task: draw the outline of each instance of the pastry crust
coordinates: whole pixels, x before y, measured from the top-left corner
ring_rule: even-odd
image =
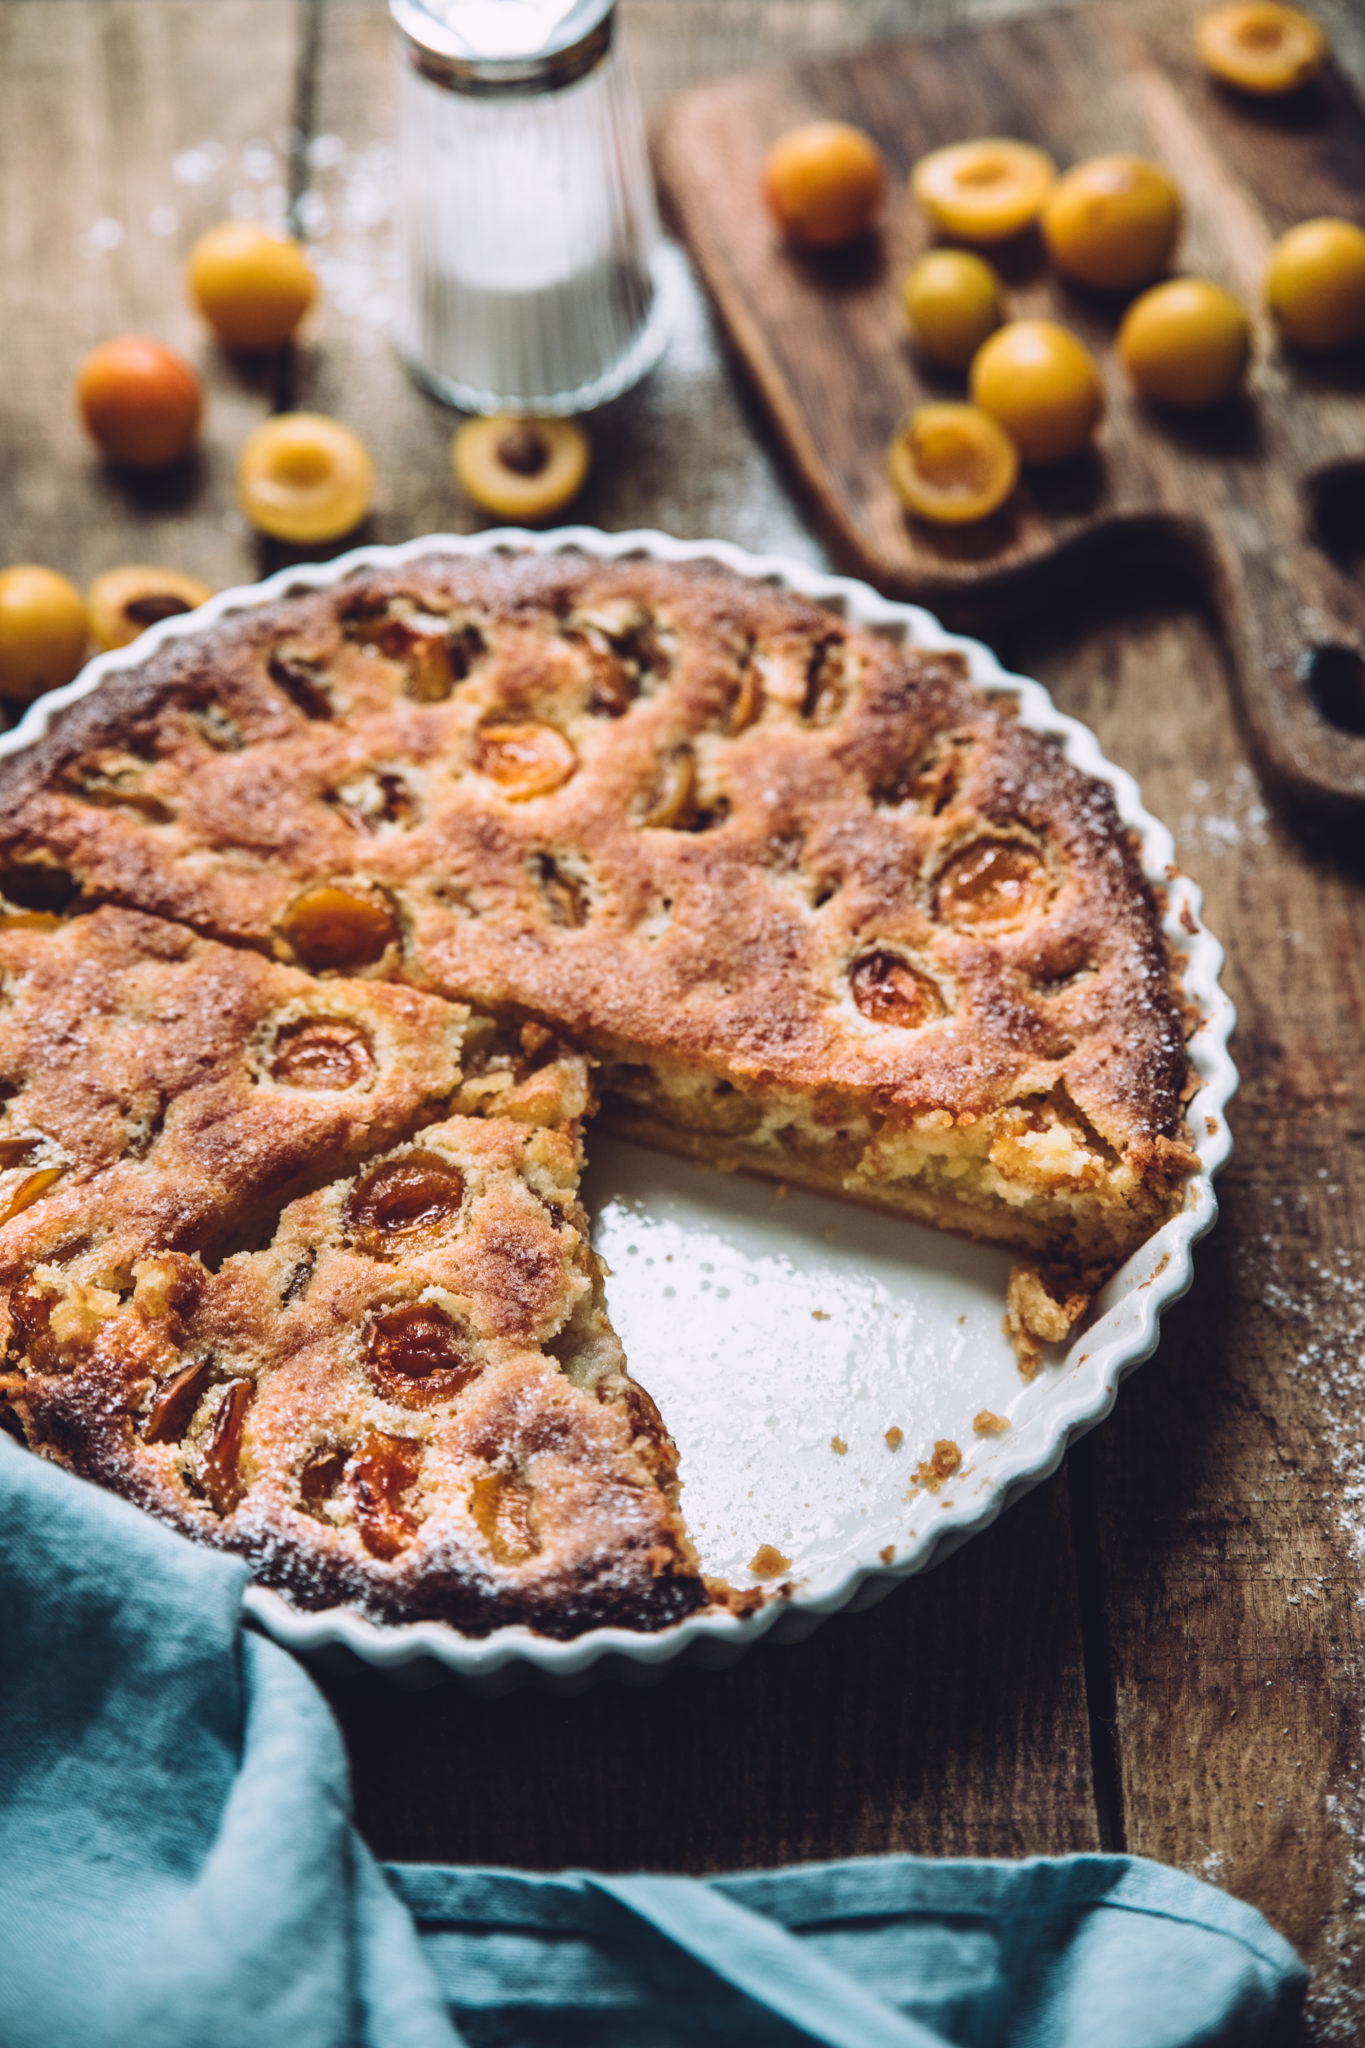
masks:
[[[509,1187],[532,1185],[527,1131],[577,1149],[588,1084],[568,1045],[597,1061],[604,1119],[630,1135],[993,1238],[1094,1285],[1170,1214],[1193,1162],[1182,1117],[1188,1064],[1157,908],[1107,788],[969,684],[957,655],[921,653],[775,588],[702,564],[434,555],[247,612],[163,647],[54,719],[41,741],[0,763],[0,891],[16,915],[52,912],[55,928],[0,931],[0,951],[76,949],[93,987],[108,968],[110,921],[133,918],[176,975],[295,987],[297,1002],[379,1005],[367,1031],[411,1029],[413,1048],[372,1093],[364,1135],[332,1102],[279,1126],[277,1176],[306,1176],[277,1231],[317,1231],[318,1294],[355,1340],[364,1319],[332,1167],[403,1141],[380,1115],[432,1117],[436,1068],[420,1066],[431,1017],[474,1006],[461,1077],[444,1079],[453,1154],[470,1161],[502,1133]],[[641,1479],[618,1347],[603,1402],[526,1331],[450,1408],[417,1564],[364,1562],[344,1508],[301,1531],[279,1462],[218,1530],[300,1598],[355,1598],[387,1613],[439,1612],[471,1629],[518,1617],[560,1634],[609,1617],[651,1627],[702,1595],[667,1478]],[[100,1151],[114,1215],[134,1179],[165,1247],[210,1250],[230,1211],[251,1211],[255,1172],[115,1160],[114,1124],[143,1114],[82,1097],[82,1075],[107,1065],[91,1044],[53,1056],[41,1034],[0,1020],[0,1056],[27,1091],[10,1104],[62,1144]],[[474,1458],[533,1487],[543,1563],[500,1574],[470,1501]],[[39,1244],[80,1229],[84,1166],[0,1227],[0,1280],[31,1273]],[[299,1334],[284,1378],[283,1335],[259,1307],[252,1385],[289,1384],[296,1428],[321,1400],[323,1337]],[[279,1284],[271,1243],[226,1259],[195,1309],[206,1330]],[[221,1079],[225,1051],[205,1020],[170,1035],[233,1095],[246,1159],[260,1138],[259,1085]],[[164,1129],[146,1160],[169,1160],[193,1094],[182,1064],[166,1071]],[[595,1345],[613,1347],[577,1210],[572,1267],[596,1303]],[[145,1459],[105,1474],[167,1512]],[[33,1434],[41,1400],[11,1396]]]
[[[191,1535],[247,1554],[260,1576],[309,1605],[344,1600],[381,1617],[441,1616],[474,1633],[517,1620],[558,1635],[610,1621],[641,1629],[670,1622],[705,1598],[677,1510],[676,1453],[647,1395],[632,1383],[607,1317],[578,1191],[581,1115],[591,1106],[585,1062],[539,1033],[532,1050],[476,1025],[469,1077],[460,1075],[465,1010],[400,985],[311,977],[142,914],[106,907],[57,927],[0,929],[0,1069],[17,1078],[0,1129],[0,1273],[9,1364],[0,1387],[33,1446],[130,1496]]]

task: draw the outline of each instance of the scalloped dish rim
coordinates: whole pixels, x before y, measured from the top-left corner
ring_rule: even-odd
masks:
[[[96,690],[107,675],[142,664],[153,647],[299,590],[327,588],[360,568],[383,567],[431,553],[576,552],[604,557],[645,556],[673,563],[712,560],[750,579],[772,582],[838,611],[853,624],[894,633],[921,648],[961,652],[979,689],[1017,698],[1021,722],[1057,739],[1069,761],[1111,786],[1121,819],[1138,838],[1144,875],[1164,897],[1163,932],[1181,960],[1185,997],[1199,1013],[1187,1050],[1199,1085],[1186,1111],[1199,1169],[1187,1182],[1185,1204],[1115,1273],[1097,1298],[1097,1311],[1056,1368],[1047,1368],[1047,1393],[972,1498],[932,1504],[921,1528],[891,1565],[872,1553],[827,1583],[773,1597],[748,1617],[708,1608],[653,1634],[603,1626],[563,1641],[515,1624],[476,1639],[436,1620],[383,1625],[345,1607],[299,1610],[273,1590],[252,1583],[243,1597],[246,1614],[283,1646],[304,1654],[349,1652],[364,1663],[421,1683],[452,1674],[492,1691],[529,1679],[571,1691],[605,1674],[647,1683],[676,1662],[727,1665],[758,1640],[797,1641],[835,1611],[871,1606],[896,1584],[945,1558],[1027,1490],[1054,1473],[1071,1442],[1111,1413],[1121,1380],[1156,1349],[1161,1312],[1191,1284],[1193,1247],[1217,1219],[1213,1179],[1231,1153],[1226,1107],[1239,1082],[1227,1045],[1236,1015],[1219,982],[1224,949],[1202,924],[1200,888],[1176,868],[1173,835],[1144,808],[1135,778],[1106,759],[1089,727],[1057,711],[1043,685],[1005,670],[982,642],[947,632],[923,607],[880,597],[868,584],[779,556],[758,556],[721,540],[682,541],[648,529],[611,534],[578,525],[538,532],[502,527],[467,536],[427,535],[402,544],[363,546],[324,563],[287,567],[258,583],[223,590],[193,612],[157,623],[130,646],[94,658],[71,683],[38,699],[12,731],[0,735],[0,755],[17,751],[39,739],[54,713]]]

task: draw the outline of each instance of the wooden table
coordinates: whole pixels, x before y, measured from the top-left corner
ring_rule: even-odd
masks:
[[[1062,615],[1009,617],[992,629],[1005,660],[1039,675],[1137,777],[1206,890],[1209,923],[1227,941],[1243,1083],[1219,1229],[1199,1251],[1194,1293],[1165,1320],[1160,1351],[1063,1471],[942,1567],[865,1616],[836,1619],[800,1648],[759,1650],[728,1674],[678,1673],[656,1688],[481,1701],[454,1687],[410,1695],[369,1674],[327,1681],[352,1752],[360,1824],[381,1857],[700,1871],[891,1850],[1008,1856],[1118,1847],[1174,1862],[1256,1903],[1312,1960],[1317,1977],[1305,2040],[1346,2043],[1365,2036],[1365,1154],[1365,920],[1358,876],[1297,844],[1265,809],[1231,716],[1219,646],[1178,587],[1086,591]],[[0,560],[44,560],[81,579],[122,560],[166,561],[220,584],[250,580],[282,558],[253,540],[231,504],[232,454],[250,425],[274,406],[305,405],[341,414],[367,436],[382,489],[367,537],[387,541],[472,523],[448,476],[449,417],[410,386],[389,353],[388,85],[384,10],[369,0],[6,0],[0,13]],[[598,466],[578,513],[609,528],[646,523],[819,558],[753,406],[736,384],[679,255],[679,328],[662,371],[596,423]],[[279,210],[300,202],[328,284],[329,306],[293,362],[253,379],[216,356],[182,302],[180,263],[192,235],[229,210]],[[159,333],[200,362],[212,392],[206,450],[191,474],[131,491],[98,466],[71,417],[70,376],[89,345],[121,329]],[[634,58],[646,95],[788,50],[840,47],[964,12],[894,0],[624,0]],[[1343,14],[1329,18],[1344,58],[1365,79],[1365,35]]]

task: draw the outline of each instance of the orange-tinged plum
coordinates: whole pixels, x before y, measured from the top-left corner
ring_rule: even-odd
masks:
[[[197,442],[203,410],[203,391],[197,374],[181,356],[160,342],[144,337],[124,336],[99,345],[84,361],[77,376],[76,397],[83,424],[103,454],[113,461],[141,468],[161,467],[184,457]]]
[[[768,152],[762,172],[762,197],[786,237],[797,247],[816,249],[838,246],[866,232],[874,225],[886,197],[887,177],[882,155],[871,138],[855,126],[835,121],[817,121],[784,133]]]

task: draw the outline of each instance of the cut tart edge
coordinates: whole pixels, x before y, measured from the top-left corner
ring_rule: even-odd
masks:
[[[670,546],[673,553],[673,559],[680,559],[684,553],[694,553],[694,555],[717,555],[728,562],[731,557],[731,551],[727,551],[722,547],[710,547],[710,545],[699,545],[693,549],[679,549],[675,543],[666,543],[657,537],[623,537],[618,541],[604,541],[604,537],[597,537],[593,534],[593,537],[585,537],[588,546],[609,551],[626,551],[630,545],[638,545],[642,541],[651,547],[657,547],[663,554]],[[839,594],[839,602],[843,602],[843,594],[849,594],[847,601],[854,609],[858,606],[878,606],[881,600],[875,600],[870,593],[857,586],[837,586],[833,580],[821,580],[821,578],[805,578],[812,596],[823,596],[826,587],[831,595],[836,589]],[[753,569],[776,569],[780,567],[788,572],[788,565],[769,565],[769,563],[750,563],[735,557],[735,567],[739,567],[753,571]],[[1079,731],[1074,727],[1070,727],[1070,721],[1057,721],[1053,718],[1048,729],[1067,727],[1072,731]],[[454,552],[463,547],[467,547],[468,543],[439,543],[444,547],[450,547]],[[320,582],[328,582],[333,579],[319,571],[313,571]],[[1128,778],[1121,778],[1121,776],[1112,776],[1116,784],[1128,784],[1128,789],[1133,787],[1128,782]],[[281,582],[275,586],[277,594],[286,594]],[[528,545],[527,537],[516,537],[519,545]],[[1089,741],[1089,735],[1084,735],[1091,746],[1091,756],[1096,753],[1093,749],[1093,741]],[[790,575],[796,579],[796,569],[790,566]],[[1022,690],[1036,690],[1036,686],[1025,685]],[[890,614],[891,606],[880,606],[884,611]],[[406,555],[410,559],[415,551],[410,548]],[[1207,1199],[1201,1209],[1201,1214],[1207,1210]],[[385,555],[384,559],[398,559],[393,555]],[[1150,819],[1146,819],[1146,828],[1153,824]],[[1105,777],[1111,774],[1105,765]],[[793,1173],[783,1178],[796,1178]],[[250,602],[257,602],[253,593]],[[1130,811],[1132,811],[1132,803],[1135,799],[1130,799]],[[1160,834],[1160,827],[1153,828]],[[1205,1184],[1205,1196],[1207,1196],[1207,1184]],[[1197,1236],[1197,1228],[1192,1234]],[[1043,692],[1036,692],[1041,697]],[[1150,864],[1148,864],[1148,872],[1150,872]]]

